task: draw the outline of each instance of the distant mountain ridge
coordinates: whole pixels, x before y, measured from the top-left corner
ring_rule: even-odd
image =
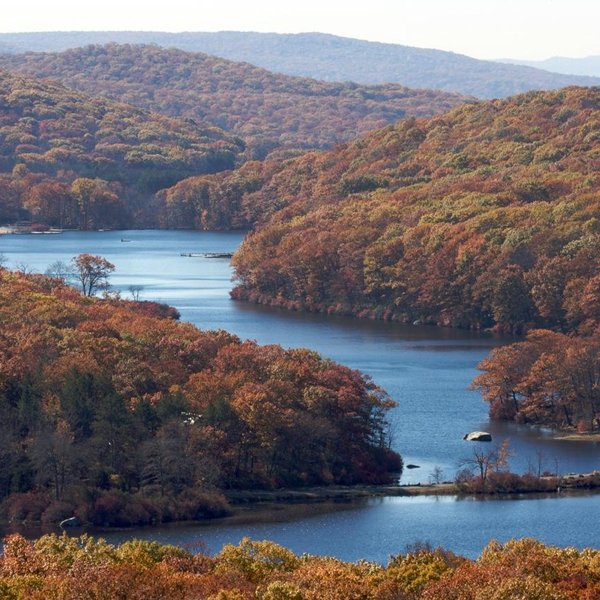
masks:
[[[0,42],[0,53],[13,53],[17,52],[17,49],[10,45],[5,43]]]
[[[511,59],[501,59],[500,62],[518,65],[523,65],[545,70],[556,73],[564,74],[596,77],[600,77],[600,55],[593,55],[585,57],[579,58],[562,57],[558,56],[539,61],[531,61]]]
[[[59,53],[32,53],[0,55],[0,67],[29,76],[50,78],[79,91],[123,102],[173,117],[184,117],[209,126],[224,129],[244,139],[247,145],[246,158],[262,158],[273,151],[286,152],[317,148],[326,148],[395,122],[402,118],[430,116],[441,113],[474,99],[442,91],[410,89],[398,84],[365,86],[353,83],[334,83],[273,73],[246,63],[236,62],[212,56],[153,45],[89,45]]]
[[[331,81],[353,81],[364,84],[397,83],[410,87],[427,88],[456,92],[484,98],[504,97],[531,90],[554,89],[574,85],[588,86],[600,85],[600,78],[595,78],[558,74],[530,67],[480,60],[449,52],[359,40],[318,33],[284,34],[229,31],[209,33],[203,32],[170,33],[160,32],[56,32],[0,34],[0,42],[21,51],[60,51],[89,44],[124,43],[150,43],[192,51],[204,52],[232,60],[245,61],[276,72]]]

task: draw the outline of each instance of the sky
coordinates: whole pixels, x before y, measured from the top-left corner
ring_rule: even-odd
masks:
[[[577,57],[600,54],[600,0],[286,0],[54,0],[5,0],[0,11],[0,32],[133,30],[138,31],[212,31],[231,30],[288,33],[315,31],[362,39],[452,51],[480,58],[544,59],[555,55]]]

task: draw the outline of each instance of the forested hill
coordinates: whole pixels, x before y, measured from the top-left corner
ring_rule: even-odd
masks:
[[[508,99],[466,106],[436,118],[404,121],[326,153],[311,153],[282,165],[253,163],[216,185],[216,189],[248,189],[238,197],[241,214],[264,215],[275,211],[270,220],[248,237],[234,259],[239,284],[235,297],[294,308],[474,327],[500,326],[513,331],[532,324],[575,329],[588,319],[597,319],[600,241],[600,88],[571,88],[556,92],[534,92]],[[216,196],[206,182],[198,187],[204,194]]]
[[[162,32],[52,32],[0,34],[0,42],[23,51],[60,51],[89,44],[124,43],[153,43],[167,47],[176,47],[187,51],[202,52],[237,61],[245,61],[276,72],[331,81],[353,81],[364,84],[397,83],[411,87],[444,90],[486,98],[504,97],[526,91],[540,89],[555,89],[572,85],[599,85],[600,79],[551,73],[540,69],[481,60],[445,51],[373,42],[318,33],[284,34],[227,31],[210,33],[203,32],[168,33]]]
[[[363,375],[303,349],[285,350],[279,346],[261,346],[221,331],[202,331],[168,317],[177,311],[154,303],[84,297],[59,279],[0,270],[0,514],[12,521],[57,521],[76,514],[83,523],[127,525],[178,519],[197,519],[224,510],[218,491],[226,488],[300,486],[312,484],[386,482],[401,468],[400,456],[388,449],[387,412],[395,403]],[[99,262],[85,254],[83,263],[94,268]]]
[[[263,158],[275,148],[292,149],[323,148],[395,122],[403,117],[426,116],[442,113],[469,100],[463,96],[428,90],[412,90],[397,84],[367,86],[350,83],[330,83],[272,73],[246,63],[234,62],[202,54],[150,46],[113,44],[106,46],[88,46],[56,54],[0,55],[0,66],[24,74],[55,79],[72,88],[173,116],[191,118],[198,122],[223,128],[243,138],[248,145],[247,158]]]
[[[79,93],[58,84],[0,71],[0,223],[12,222],[33,214],[48,224],[84,228],[152,224],[152,193],[193,174],[213,172],[233,167],[244,148],[243,141],[216,127],[201,126],[188,120],[173,119],[131,106]]]

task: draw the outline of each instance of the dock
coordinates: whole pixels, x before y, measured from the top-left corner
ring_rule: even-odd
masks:
[[[224,258],[229,259],[233,257],[233,253],[229,252],[205,252],[197,253],[191,252],[193,253],[181,253],[180,256],[185,257],[191,257],[214,258]]]

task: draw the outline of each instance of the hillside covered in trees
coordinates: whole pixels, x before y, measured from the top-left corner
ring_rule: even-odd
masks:
[[[262,223],[246,240],[234,258],[238,283],[234,297],[296,309],[334,312],[361,316],[477,328],[493,327],[516,332],[533,325],[572,329],[597,323],[600,234],[600,88],[571,88],[556,92],[534,92],[508,99],[467,106],[428,120],[409,119],[326,153],[311,153],[283,164],[249,164],[229,177],[197,183],[198,198],[209,205],[217,189],[238,199],[238,212]]]
[[[120,43],[139,44],[152,44],[194,52],[202,52],[236,61],[244,61],[278,73],[331,81],[352,81],[364,84],[398,83],[409,87],[445,90],[485,98],[504,97],[531,90],[547,90],[576,85],[587,86],[600,84],[600,78],[563,75],[525,66],[476,59],[452,52],[361,40],[320,33],[285,34],[231,31],[170,33],[166,32],[114,31],[80,32],[58,32],[1,33],[0,40],[14,51],[54,52],[94,44]]]
[[[0,501],[4,516],[17,521],[57,521],[76,514],[81,521],[104,525],[127,525],[179,519],[194,519],[221,514],[227,505],[219,492],[226,488],[263,488],[338,483],[344,484],[386,482],[403,467],[400,457],[390,449],[386,413],[395,403],[362,374],[336,364],[308,350],[256,345],[222,331],[200,331],[190,324],[178,322],[162,304],[85,297],[58,278],[0,270]]]
[[[126,105],[72,91],[58,84],[0,71],[0,224],[32,217],[53,226],[91,228],[152,224],[153,215],[152,198],[154,192],[189,176],[232,168],[244,147],[242,141],[216,127],[202,127],[190,121],[177,120]]]
[[[9,599],[70,600],[112,598],[127,600],[169,598],[175,600],[207,599],[214,600],[476,600],[483,598],[494,600],[591,600],[600,596],[600,551],[593,549],[559,548],[545,545],[532,539],[512,540],[502,544],[492,540],[475,561],[442,549],[417,546],[405,554],[392,555],[386,566],[365,561],[350,563],[331,558],[296,554],[272,542],[244,539],[237,545],[228,544],[214,557],[202,553],[195,555],[184,549],[141,540],[131,540],[116,547],[90,537],[73,538],[47,535],[33,542],[14,534],[5,540],[4,553],[0,559],[0,594]]]
[[[241,137],[247,144],[246,158],[263,158],[274,149],[291,150],[328,147],[407,117],[430,116],[444,112],[469,100],[463,96],[429,90],[412,90],[397,84],[368,86],[351,83],[331,83],[273,73],[246,63],[234,62],[208,55],[152,46],[110,44],[106,46],[88,46],[56,54],[32,53],[0,56],[0,67],[31,76],[51,78],[79,91],[101,96],[171,116],[192,119],[202,125],[219,127]]]

